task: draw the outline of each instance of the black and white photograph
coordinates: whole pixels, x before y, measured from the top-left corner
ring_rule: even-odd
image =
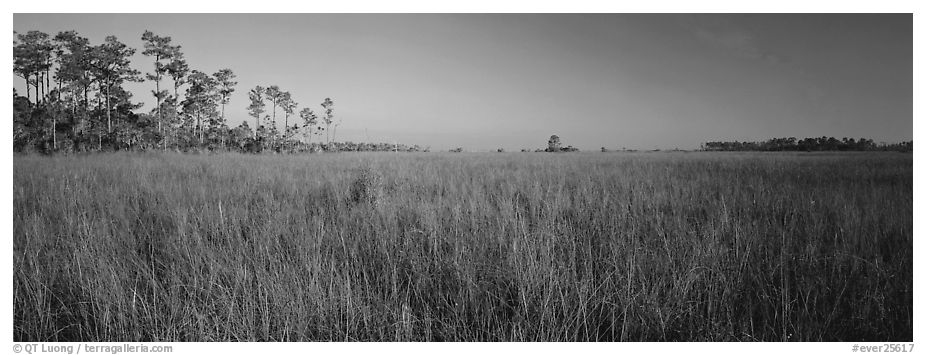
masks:
[[[12,16],[12,111],[9,168],[12,187],[10,343],[15,353],[189,352],[184,343],[403,343],[607,343],[611,353],[624,344],[715,343],[829,344],[827,353],[914,352],[914,13],[830,13],[368,12],[351,13],[88,13],[16,12]]]

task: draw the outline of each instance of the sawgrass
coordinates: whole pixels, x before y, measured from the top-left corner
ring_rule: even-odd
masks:
[[[354,153],[283,156],[143,154],[119,153],[64,157],[15,156],[13,200],[14,341],[672,341],[912,341],[913,155],[889,153],[808,154],[804,153],[496,153],[424,154]]]

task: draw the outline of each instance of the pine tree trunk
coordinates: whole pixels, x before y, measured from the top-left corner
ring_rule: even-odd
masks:
[[[105,97],[106,111],[107,121],[108,133],[112,133],[111,113],[110,110],[110,86],[107,86],[106,91]]]
[[[41,95],[37,97],[37,104],[41,102],[44,106],[45,88],[43,74],[40,70],[37,75],[37,78],[38,84],[40,88]],[[37,92],[39,92],[38,89]]]
[[[273,130],[271,130],[271,134],[272,133],[276,130],[275,111],[276,113],[276,100],[271,103],[273,104],[272,115],[272,126]],[[273,135],[271,139],[272,145],[272,146],[276,147],[276,135]]]
[[[200,145],[203,146],[204,144],[204,129],[203,120],[200,113],[199,121],[199,125]]]
[[[47,74],[46,72],[42,72],[42,101],[43,107],[46,106],[49,87],[48,85]]]
[[[29,76],[31,75],[26,74],[25,76],[25,80],[27,92],[27,100],[31,102],[31,88],[29,80]]]
[[[71,136],[72,146],[76,149],[78,146],[78,132],[77,127],[80,122],[80,118],[77,114],[78,99],[77,99],[76,95],[72,94],[72,109],[72,129]]]
[[[36,105],[37,107],[40,103],[40,96],[39,92],[40,92],[39,88],[40,84],[40,75],[38,72],[34,74],[35,78],[34,85],[35,91]]]
[[[160,74],[158,74],[155,81],[156,81],[156,99],[157,103],[158,125],[158,133],[161,133],[162,131],[161,123],[163,119],[161,107],[161,97],[159,88],[160,78]],[[157,71],[157,66],[156,69]]]
[[[51,88],[50,74],[50,66],[46,69],[45,73],[46,81],[46,86],[49,88]],[[59,92],[60,94],[60,91]]]
[[[199,119],[198,115],[194,114],[192,118],[194,122],[192,122],[192,137],[191,143],[195,144],[196,139],[197,141],[198,135],[197,130],[199,123],[198,124]]]
[[[72,92],[71,98],[72,102],[71,105],[72,129],[72,133],[71,131],[72,136],[76,137],[77,132],[76,127],[79,123],[79,118],[77,114],[77,104],[76,102],[77,100],[74,94]]]
[[[225,122],[225,105],[224,100],[223,98],[221,115],[222,122]],[[226,148],[225,143],[225,137],[227,133],[227,130],[224,130],[222,136],[222,146],[223,150]],[[227,127],[227,122],[226,125]]]

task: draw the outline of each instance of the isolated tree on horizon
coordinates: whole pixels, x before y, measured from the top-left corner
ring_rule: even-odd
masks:
[[[560,137],[556,135],[552,135],[548,141],[548,146],[547,151],[552,152],[557,152],[561,150],[561,144]]]
[[[266,89],[260,86],[256,86],[251,90],[249,92],[250,105],[248,107],[249,115],[255,118],[255,126],[253,130],[254,134],[254,139],[257,139],[257,136],[260,125],[259,121],[261,116],[265,112],[264,93]]]

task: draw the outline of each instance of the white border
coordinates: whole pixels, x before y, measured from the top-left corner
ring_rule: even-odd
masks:
[[[761,3],[732,1],[678,1],[607,3],[592,0],[570,1],[512,1],[482,0],[450,2],[430,1],[355,1],[293,2],[283,1],[237,2],[233,4],[171,0],[146,3],[115,0],[93,2],[54,0],[48,1],[14,2],[10,14],[3,18],[12,43],[13,13],[87,12],[206,12],[268,13],[285,12],[367,12],[371,13],[424,12],[666,12],[692,13],[715,12],[885,12],[914,13],[914,104],[913,117],[920,117],[917,103],[925,102],[916,83],[923,83],[921,71],[917,70],[917,59],[921,58],[924,21],[913,1],[843,1],[839,2],[779,1]],[[447,354],[571,353],[601,352],[662,353],[780,354],[793,352],[806,353],[849,354],[854,343],[709,343],[596,343],[469,343],[447,344],[425,343],[264,343],[162,343],[173,345],[175,354],[224,353],[251,353],[269,351],[276,353],[363,353],[388,354],[431,353],[437,351]],[[6,216],[12,218],[12,121],[7,117],[0,125],[7,152],[3,157],[6,170],[1,174],[5,188],[3,210]],[[3,296],[1,331],[9,341],[7,346],[12,346],[12,291],[9,287]],[[2,274],[2,283],[12,286],[12,223],[5,227],[6,252],[2,254],[7,268]],[[914,340],[919,339],[918,333],[923,327],[923,306],[914,295]],[[923,196],[914,183],[914,215],[919,218]],[[914,294],[923,288],[921,278],[914,278]],[[12,48],[7,45],[5,57],[12,68]],[[918,141],[917,119],[912,118],[914,140]],[[914,260],[919,256],[922,243],[914,243]],[[921,263],[914,262],[914,275],[922,275]],[[11,107],[10,91],[3,98],[5,107]],[[914,176],[922,176],[920,167],[914,160]],[[926,352],[926,344],[917,344],[917,352]],[[860,345],[877,345],[881,343],[860,343]],[[914,222],[914,238],[918,228]]]

